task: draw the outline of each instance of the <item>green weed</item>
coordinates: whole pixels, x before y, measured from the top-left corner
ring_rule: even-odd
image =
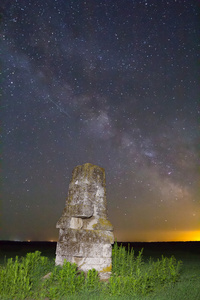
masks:
[[[76,264],[72,264],[66,261],[65,261],[62,268],[59,266],[55,267],[49,278],[45,280],[43,284],[42,285],[42,296],[47,297],[50,299],[64,299],[67,295],[71,295],[75,293],[76,292],[81,290],[85,281],[85,277],[83,272],[78,273]]]
[[[179,271],[181,262],[177,263],[175,258],[173,256],[169,259],[162,256],[162,260],[157,260],[157,262],[149,261],[149,263],[144,263],[142,258],[143,248],[136,257],[133,250],[128,247],[128,252],[123,245],[119,246],[115,243],[113,250],[113,272],[111,277],[109,283],[108,291],[110,295],[120,296],[121,295],[146,295],[151,292],[155,291],[158,286],[163,286],[169,283],[175,283],[179,276]]]
[[[25,258],[19,259],[17,255],[14,261],[11,257],[5,265],[0,267],[0,299],[6,300],[7,299],[20,299],[20,300],[24,299],[28,296],[31,296],[33,292],[35,286],[43,275],[49,270],[50,264],[48,258],[40,256],[41,252],[37,251],[34,253],[28,253]]]
[[[142,299],[154,294],[158,289],[163,290],[168,285],[174,286],[179,278],[179,272],[181,263],[176,261],[174,257],[169,258],[163,257],[159,260],[155,261],[151,260],[147,262],[143,262],[143,248],[136,257],[133,249],[128,248],[128,251],[122,245],[118,246],[116,242],[113,247],[112,260],[112,274],[108,282],[100,282],[98,273],[95,269],[89,270],[86,275],[82,272],[78,271],[76,264],[72,264],[65,261],[62,267],[54,265],[54,260],[50,260],[46,257],[41,256],[41,252],[29,253],[25,257],[20,259],[16,256],[15,260],[9,258],[5,265],[0,267],[0,299],[7,300],[16,299],[47,299],[51,300],[84,298],[91,299],[115,299],[119,298],[130,299]],[[51,272],[48,278],[42,279],[48,272]]]

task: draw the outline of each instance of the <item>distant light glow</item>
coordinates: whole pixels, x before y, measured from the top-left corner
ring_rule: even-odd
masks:
[[[179,242],[200,241],[200,231],[168,231],[164,232],[158,231],[151,232],[153,231],[146,231],[144,232],[133,233],[127,232],[116,232],[115,235],[118,241],[127,242],[125,241],[134,242],[142,242],[140,241],[147,242],[159,242],[157,241],[164,242],[175,242],[175,241]]]
[[[200,231],[184,231],[182,232],[181,232],[180,236],[180,240],[187,241],[200,241]]]

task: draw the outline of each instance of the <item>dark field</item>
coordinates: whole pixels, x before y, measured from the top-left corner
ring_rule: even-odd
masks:
[[[118,242],[118,245],[124,245],[128,250],[128,246],[134,250],[136,257],[141,249],[143,249],[143,261],[148,262],[150,258],[154,261],[162,258],[162,255],[169,258],[173,256],[175,257],[177,261],[182,261],[182,264],[180,272],[180,277],[178,281],[175,285],[170,285],[159,289],[143,297],[141,296],[133,298],[139,300],[200,300],[200,242],[163,242],[141,243],[122,243]],[[51,259],[55,259],[56,242],[22,242],[0,241],[0,264],[4,264],[6,259],[17,256],[21,257],[21,256],[25,257],[27,253],[38,251],[40,251],[42,256],[46,256]],[[106,299],[122,299],[122,297],[110,298],[102,294],[101,297],[95,294],[89,298],[93,300]],[[129,297],[123,297],[123,299],[133,299]],[[82,299],[86,299],[84,294]],[[78,299],[72,297],[71,299]]]
[[[118,242],[118,245],[122,244],[124,246],[128,248],[128,244],[130,244],[130,248],[133,248],[136,254],[143,248],[143,256],[144,260],[148,260],[151,257],[155,259],[159,258],[163,255],[167,257],[174,255],[177,260],[181,260],[186,264],[190,262],[196,263],[200,268],[200,242],[158,242],[146,243],[148,242],[122,243]],[[56,242],[24,242],[4,241],[0,241],[0,263],[3,263],[5,258],[15,257],[16,255],[20,256],[24,256],[30,252],[41,251],[42,255],[46,256],[50,258],[55,258]]]
[[[9,258],[13,257],[13,259],[16,255],[20,257],[22,256],[26,256],[27,253],[31,252],[40,251],[42,256],[46,256],[50,258],[55,258],[56,242],[24,242],[4,241],[0,241],[0,264],[4,262],[4,257]]]

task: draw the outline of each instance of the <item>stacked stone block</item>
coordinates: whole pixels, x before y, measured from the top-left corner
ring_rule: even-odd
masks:
[[[57,223],[56,227],[59,228],[59,239],[56,250],[56,265],[62,265],[65,259],[70,262],[77,264],[79,269],[85,272],[93,268],[98,271],[101,279],[105,279],[109,278],[112,266],[112,244],[114,243],[113,228],[107,217],[106,189],[105,178],[105,173],[104,169],[88,163],[77,167],[73,170],[72,177],[69,187],[68,195],[65,208],[61,217]]]

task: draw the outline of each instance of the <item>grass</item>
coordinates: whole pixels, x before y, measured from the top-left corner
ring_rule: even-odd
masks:
[[[134,252],[133,248],[120,246],[115,243],[113,248],[112,261],[112,275],[108,282],[100,282],[98,274],[94,269],[89,271],[86,276],[83,272],[78,271],[76,265],[65,262],[62,268],[59,266],[55,267],[54,259],[43,256],[38,250],[23,257],[8,258],[0,267],[0,299],[5,300],[18,299],[22,300],[41,299],[59,299],[105,299],[135,299],[146,300],[151,299],[160,300],[181,299],[199,300],[200,290],[200,264],[193,254],[193,260],[186,260],[183,264],[173,256],[154,259],[143,257],[143,249],[136,253]],[[46,279],[41,278],[51,271],[50,276]]]

